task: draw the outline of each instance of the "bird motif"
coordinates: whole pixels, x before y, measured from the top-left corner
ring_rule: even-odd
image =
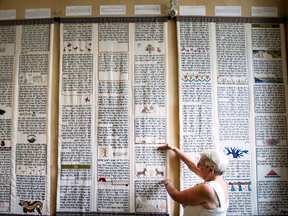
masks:
[[[87,50],[90,52],[93,50],[91,49],[86,46]]]

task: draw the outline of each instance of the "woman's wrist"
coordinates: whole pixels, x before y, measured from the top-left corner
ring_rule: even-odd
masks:
[[[174,151],[175,149],[175,147],[174,146],[170,146],[170,150]]]

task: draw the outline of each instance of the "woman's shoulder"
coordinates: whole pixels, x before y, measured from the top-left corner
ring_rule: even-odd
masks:
[[[204,183],[200,183],[195,186],[195,187],[199,187],[199,191],[200,190],[209,196],[212,196],[213,197],[215,192],[214,191],[213,187],[210,185],[210,182],[202,182]]]

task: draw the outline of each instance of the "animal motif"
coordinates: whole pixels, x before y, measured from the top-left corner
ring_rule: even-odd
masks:
[[[159,175],[164,176],[164,172],[162,171],[158,171],[158,169],[155,169],[156,173],[156,177],[157,176]]]
[[[137,172],[137,177],[139,177],[141,175],[146,176],[145,172],[148,170],[145,168],[144,167],[143,171]]]
[[[19,205],[23,207],[23,212],[25,213],[30,212],[34,212],[35,208],[39,214],[42,215],[42,212],[41,211],[43,206],[41,202],[40,201],[36,201],[32,203],[28,202],[30,201],[25,201],[21,200],[20,201]]]

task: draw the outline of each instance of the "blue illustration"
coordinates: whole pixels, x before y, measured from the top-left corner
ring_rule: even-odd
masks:
[[[248,184],[248,191],[252,191],[250,184]]]
[[[283,78],[266,77],[265,77],[255,77],[255,83],[283,83]]]
[[[244,154],[248,154],[249,150],[245,150],[237,149],[234,147],[233,149],[231,146],[229,150],[229,147],[225,147],[225,148],[228,152],[227,155],[231,155],[230,154],[234,157],[232,158],[239,158],[244,157]]]
[[[243,191],[242,186],[239,182],[238,187],[239,185],[239,191]]]

